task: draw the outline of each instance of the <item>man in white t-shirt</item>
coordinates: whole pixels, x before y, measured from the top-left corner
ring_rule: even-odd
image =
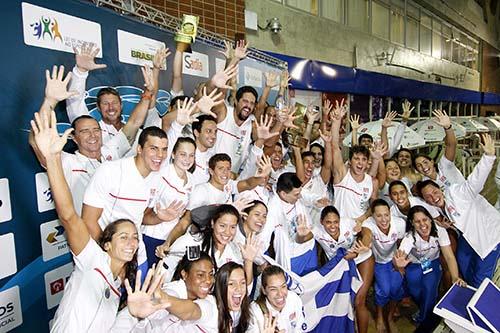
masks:
[[[139,143],[136,156],[122,159],[104,164],[97,170],[90,182],[84,195],[82,216],[92,237],[97,240],[106,226],[110,223],[119,219],[128,219],[134,222],[139,230],[142,222],[144,211],[148,206],[154,194],[157,183],[156,173],[167,155],[168,142],[166,133],[158,127],[149,127],[143,130],[139,138]],[[146,255],[141,233],[139,234],[140,240],[138,255],[138,262],[140,266],[146,263]]]
[[[196,144],[196,154],[195,159],[196,167],[192,175],[192,185],[195,186],[202,183],[208,182],[210,177],[208,165],[208,161],[215,153],[214,145],[215,145],[217,137],[217,122],[215,118],[209,115],[200,115],[197,121],[193,122],[192,129]]]

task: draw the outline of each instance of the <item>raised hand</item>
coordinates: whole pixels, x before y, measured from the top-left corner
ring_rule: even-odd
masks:
[[[282,123],[285,128],[289,128],[296,129],[300,128],[298,126],[294,124],[294,121],[300,116],[295,116],[295,106],[290,106],[288,110],[285,109],[281,112],[283,112],[282,116],[283,116],[285,120]]]
[[[271,71],[264,73],[264,74],[266,81],[266,86],[271,88],[277,86],[279,83],[279,79],[278,81],[279,75],[278,73],[273,71]]]
[[[237,75],[238,71],[238,65],[236,64],[232,64],[234,65],[229,66],[225,69],[218,72],[212,77],[211,81],[214,86],[221,89],[233,89],[233,87],[227,84],[228,81]]]
[[[153,68],[156,69],[166,70],[166,65],[165,61],[166,59],[171,53],[169,49],[163,46],[157,50],[153,58]]]
[[[359,129],[360,125],[359,118],[360,120],[360,116],[356,114],[352,114],[354,115],[351,115],[349,120],[350,122],[351,130],[355,130]]]
[[[319,199],[314,202],[314,206],[317,208],[323,208],[327,206],[331,203],[329,198],[325,197]]]
[[[161,221],[167,222],[172,221],[180,217],[184,212],[186,206],[182,201],[174,200],[167,207],[163,208],[161,208],[161,206],[158,202],[156,205],[156,214]]]
[[[105,68],[108,66],[105,64],[95,64],[95,56],[99,53],[100,49],[98,48],[94,48],[94,43],[88,43],[84,42],[81,46],[79,51],[77,47],[73,47],[75,54],[76,61],[76,65],[79,71],[82,72],[92,71],[92,70]]]
[[[264,178],[268,176],[271,172],[272,168],[271,158],[264,154],[263,154],[259,160],[257,164],[257,170],[255,174],[255,177],[260,177]]]
[[[217,119],[217,115],[213,112],[211,111],[213,107],[217,106],[223,103],[224,103],[223,95],[222,91],[218,93],[217,89],[214,89],[208,96],[206,93],[206,87],[203,87],[203,94],[201,98],[197,101],[196,105],[198,109],[199,109],[201,113],[209,115]]]
[[[405,267],[409,264],[411,260],[408,258],[407,254],[403,251],[398,249],[394,255],[393,260],[393,265],[397,268],[401,269]]]
[[[403,121],[408,119],[410,117],[411,113],[414,109],[414,107],[411,107],[411,103],[407,100],[405,100],[402,104],[402,108],[403,112],[401,115],[401,116],[403,119]]]
[[[227,59],[232,59],[234,56],[234,50],[231,42],[224,40],[225,49],[224,51],[220,50],[218,52],[222,54]]]
[[[481,138],[480,145],[483,149],[486,155],[495,156],[495,147],[494,142],[491,137],[488,133],[483,133],[485,134],[481,134]]]
[[[71,78],[72,74],[71,72],[66,75],[66,78],[63,79],[64,75],[64,66],[53,66],[52,70],[52,74],[50,74],[49,70],[45,70],[46,78],[45,97],[49,103],[54,106],[60,101],[64,100],[73,96],[79,95],[77,91],[67,91],[67,86]]]
[[[181,125],[181,126],[185,126],[192,123],[192,122],[196,121],[197,117],[197,116],[193,114],[195,110],[196,104],[194,103],[192,98],[185,98],[181,105],[181,100],[177,100],[177,115],[176,119],[177,123]]]
[[[67,141],[68,136],[73,130],[73,128],[67,129],[62,136],[59,136],[56,126],[57,122],[54,110],[49,114],[43,113],[42,114],[36,113],[34,115],[35,119],[31,121],[31,125],[34,135],[34,139],[37,146],[41,153],[46,159],[61,152]]]
[[[247,197],[241,196],[231,204],[238,210],[239,214],[243,216],[247,215],[244,211],[244,210],[252,205],[253,200]]]
[[[286,70],[285,70],[281,72],[280,87],[283,89],[287,88],[290,82],[291,78],[288,71]]]
[[[338,100],[335,101],[335,106],[332,113],[332,120],[337,121],[341,121],[347,112],[347,106],[344,102],[344,100],[343,98],[339,104]]]
[[[320,136],[324,142],[326,144],[332,141],[332,136],[331,132],[325,131],[324,133],[320,128],[319,132]]]
[[[397,116],[397,112],[396,111],[392,111],[388,113],[387,112],[382,122],[382,127],[385,128],[393,127],[392,122],[395,118]]]
[[[274,333],[276,332],[277,322],[277,317],[273,317],[271,313],[269,311],[268,313],[264,315],[264,324],[262,333]]]
[[[262,140],[266,140],[280,134],[279,132],[270,132],[271,122],[272,124],[272,118],[270,117],[266,114],[267,115],[261,115],[260,123],[258,120],[255,121],[257,138]]]
[[[241,41],[237,41],[236,46],[234,50],[234,58],[241,60],[245,58],[247,56],[248,52],[247,50],[249,46],[249,45],[248,41],[246,44],[244,40],[239,40]]]
[[[446,112],[442,110],[437,109],[433,111],[434,118],[433,119],[437,124],[446,129],[447,127],[448,129],[451,125],[451,121],[449,117],[446,113]]]
[[[144,81],[144,85],[145,89],[151,92],[155,91],[156,87],[155,85],[156,85],[155,81],[153,77],[153,72],[151,68],[147,66],[144,66],[140,68],[143,76]]]
[[[261,245],[260,243],[255,236],[255,232],[251,232],[246,238],[245,243],[244,245],[239,243],[238,244],[244,260],[253,262],[255,258],[259,253],[261,249]]]
[[[372,146],[370,149],[370,153],[372,160],[378,160],[382,159],[385,154],[386,154],[388,150],[385,144],[384,144],[380,141],[376,141]]]
[[[307,221],[307,220],[303,214],[299,214],[297,217],[297,224],[296,229],[297,235],[301,237],[305,237],[311,233],[311,228],[308,226]]]
[[[306,114],[305,115],[307,118],[309,124],[312,124],[319,119],[319,112],[317,112],[312,104],[311,104],[307,106]]]
[[[167,308],[171,305],[166,298],[161,298],[158,304],[153,297],[153,295],[162,284],[163,280],[162,274],[160,272],[162,265],[162,260],[156,266],[154,265],[148,272],[145,280],[141,288],[141,270],[137,271],[134,290],[133,291],[127,278],[125,279],[124,284],[127,291],[127,304],[129,311],[133,316],[141,319],[147,317],[156,311]]]

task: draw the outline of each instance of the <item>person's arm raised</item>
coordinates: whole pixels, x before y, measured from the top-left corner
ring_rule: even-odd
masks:
[[[340,148],[341,143],[339,139],[340,135],[340,128],[342,120],[346,113],[346,109],[343,98],[340,104],[336,100],[336,105],[332,113],[332,139],[333,161],[333,180],[334,184],[340,183],[347,173],[347,168],[344,163],[342,158],[341,147]]]
[[[63,148],[72,129],[66,130],[62,137],[59,136],[56,126],[57,122],[55,112],[51,110],[50,115],[35,113],[35,120],[31,121],[31,125],[34,135],[34,139],[40,152],[45,158],[47,165],[47,172],[51,189],[59,219],[67,234],[68,242],[72,252],[77,255],[85,248],[90,238],[89,233],[81,217],[77,215],[69,188],[65,179],[61,161],[61,153]]]
[[[453,163],[455,159],[457,142],[455,134],[449,117],[444,110],[434,110],[433,113],[434,117],[433,120],[444,129],[445,133],[444,141],[445,145],[445,151],[444,155],[447,159]]]

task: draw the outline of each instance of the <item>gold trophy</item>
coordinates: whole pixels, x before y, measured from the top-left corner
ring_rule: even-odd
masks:
[[[194,43],[197,33],[197,28],[199,20],[199,17],[193,15],[189,15],[183,14],[183,17],[181,25],[174,38],[177,43],[177,50],[184,52],[190,48],[190,44]]]
[[[295,107],[295,111],[294,115],[299,117],[293,123],[299,127],[298,129],[290,129],[292,128],[286,130],[286,134],[284,138],[286,143],[290,145],[296,146],[302,148],[306,148],[308,143],[307,139],[303,137],[305,128],[304,117],[306,110],[306,106],[296,102]]]

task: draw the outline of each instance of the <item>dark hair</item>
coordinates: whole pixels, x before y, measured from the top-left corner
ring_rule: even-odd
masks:
[[[407,222],[406,224],[408,233],[409,231],[415,240],[415,233],[416,231],[413,224],[414,215],[417,213],[422,213],[426,215],[431,221],[431,227],[430,236],[438,237],[437,231],[437,227],[436,226],[433,218],[426,208],[422,206],[418,205],[411,207],[407,215]]]
[[[99,106],[101,102],[101,97],[104,95],[108,94],[116,96],[119,100],[121,105],[122,101],[121,98],[117,90],[114,88],[110,86],[108,86],[100,89],[97,95],[97,106]]]
[[[357,154],[363,154],[368,160],[370,156],[370,154],[369,150],[367,147],[360,145],[353,145],[349,150],[349,160],[351,160],[354,155]]]
[[[241,309],[238,326],[233,330],[231,330],[233,322],[230,312],[229,305],[227,301],[227,297],[228,281],[232,272],[240,268],[245,273],[243,266],[234,262],[228,262],[219,269],[216,274],[214,293],[217,302],[218,312],[218,331],[221,332],[243,333],[247,331],[250,320],[250,303],[246,288],[243,292],[243,297],[241,305]]]
[[[231,215],[235,216],[237,220],[237,225],[240,219],[240,215],[238,211],[234,206],[227,204],[223,204],[218,206],[216,211],[213,214],[211,218],[211,223],[209,223],[203,233],[202,250],[210,254],[211,255],[215,270],[217,270],[217,264],[215,258],[215,250],[214,245],[215,247],[213,236],[213,229],[212,222],[214,223],[219,220],[222,216],[227,215]]]
[[[194,260],[189,260],[187,254],[184,255],[178,264],[174,272],[172,279],[172,281],[180,280],[182,277],[181,272],[183,271],[187,273],[189,273],[194,263],[204,260],[209,261],[214,267],[214,263],[212,257],[209,256],[207,252],[201,251],[200,254],[199,258]]]
[[[267,205],[263,202],[259,200],[253,200],[250,204],[250,206],[244,209],[244,213],[245,213],[249,214],[258,204],[262,205],[266,208],[266,212],[268,209]]]
[[[309,151],[312,152],[312,148],[316,147],[320,149],[322,155],[324,156],[325,152],[325,148],[321,145],[318,143],[314,143],[310,145],[310,147]],[[324,160],[324,158],[322,162],[323,164]]]
[[[207,115],[200,115],[195,122],[192,123],[192,127],[193,135],[195,130],[199,132],[197,133],[200,133],[203,126],[203,123],[206,121],[212,121],[216,123],[217,125],[217,121],[213,116]]]
[[[373,201],[370,206],[372,212],[374,212],[375,208],[379,206],[383,206],[388,208],[390,211],[390,205],[383,199],[378,198]]]
[[[301,158],[303,159],[307,157],[313,157],[314,159],[314,154],[310,151],[305,151],[301,153]]]
[[[151,126],[146,128],[141,132],[141,133],[138,140],[138,145],[142,147],[144,147],[145,144],[149,136],[157,137],[161,139],[168,139],[166,133],[160,128],[155,126]]]
[[[396,181],[392,181],[389,185],[388,189],[388,193],[390,194],[393,187],[399,185],[405,188],[407,191],[408,193],[408,190],[406,186],[403,182],[399,180],[394,180]]]
[[[180,101],[181,105],[183,105],[182,104],[186,98],[189,99],[189,97],[185,95],[181,95],[174,97],[170,102],[169,107],[172,108],[176,107],[177,105],[177,101]]]
[[[395,157],[396,159],[399,158],[399,154],[402,152],[408,152],[410,154],[410,158],[413,159],[413,152],[410,150],[406,148],[402,148],[397,151],[399,152],[396,152]]]
[[[250,93],[254,95],[256,102],[258,99],[258,94],[255,88],[254,88],[250,86],[243,86],[239,88],[236,93],[236,101],[239,101],[245,93]]]
[[[179,137],[174,145],[172,152],[172,156],[171,158],[173,161],[173,155],[177,150],[181,144],[186,143],[192,144],[196,151],[196,144],[194,140],[192,138],[188,137]],[[196,161],[194,161],[192,166],[188,169],[188,172],[193,173],[196,167]]]
[[[124,223],[131,223],[136,228],[135,224],[131,220],[125,219],[120,219],[111,223],[105,227],[97,242],[100,247],[105,251],[105,243],[111,242],[112,238],[117,232],[118,226]],[[137,267],[138,267],[137,261],[137,257],[138,247],[131,261],[124,264],[125,278],[129,281],[132,286],[135,285]],[[123,292],[120,297],[119,309],[123,308],[126,304],[127,298],[127,293]]]
[[[392,158],[389,158],[384,160],[384,164],[386,165],[390,162],[393,162],[397,164],[399,168],[399,164],[398,164],[396,159]]]
[[[208,164],[209,169],[214,170],[217,163],[218,162],[222,161],[226,161],[230,163],[231,165],[231,159],[229,155],[224,153],[218,153],[214,155],[209,159]]]
[[[422,181],[418,181],[416,184],[416,190],[418,195],[422,198],[423,198],[422,194],[422,190],[427,186],[432,186],[438,189],[441,189],[439,185],[434,181],[430,179],[429,179]]]
[[[76,126],[79,121],[85,119],[90,119],[96,121],[99,127],[101,127],[100,126],[97,120],[91,116],[89,115],[80,115],[72,121],[71,126],[74,130],[76,130]]]
[[[265,268],[262,273],[261,278],[261,287],[262,289],[258,297],[255,302],[257,303],[264,314],[265,316],[269,311],[266,305],[266,297],[263,291],[267,286],[268,280],[269,277],[277,275],[282,275],[286,282],[286,276],[284,271],[281,267],[273,265],[270,265]]]
[[[417,170],[416,165],[416,159],[421,157],[427,159],[428,161],[432,161],[434,160],[427,155],[425,154],[417,154],[412,157],[412,164],[414,169]]]
[[[320,221],[323,221],[324,217],[325,219],[327,215],[331,213],[336,214],[339,218],[340,216],[340,215],[336,207],[335,207],[331,205],[324,207],[321,212]]]
[[[360,135],[358,139],[358,143],[360,143],[363,139],[367,139],[371,141],[373,144],[374,140],[373,138],[370,134],[364,133]]]
[[[302,183],[296,174],[297,173],[289,172],[285,172],[279,176],[276,187],[276,192],[278,193],[282,191],[286,193],[290,193],[293,189],[302,187]]]

